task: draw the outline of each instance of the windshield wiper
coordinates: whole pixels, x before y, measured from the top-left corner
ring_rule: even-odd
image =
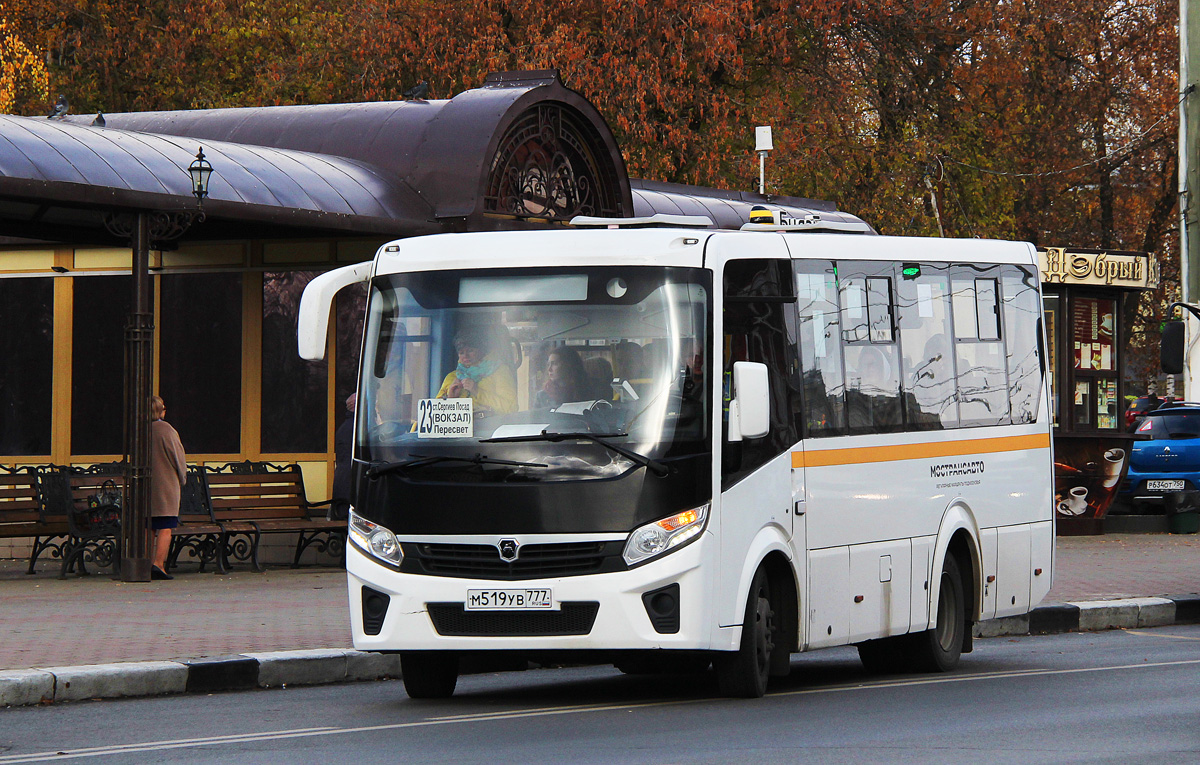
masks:
[[[523,442],[544,441],[554,443],[572,439],[579,439],[591,441],[627,458],[636,463],[645,467],[656,475],[665,477],[671,469],[663,463],[605,440],[611,438],[629,436],[626,432],[603,433],[577,432],[553,432],[545,429],[536,434],[480,439],[480,443]]]
[[[498,459],[493,458],[477,453],[471,457],[452,455],[435,455],[431,456],[415,455],[410,459],[388,463],[374,464],[365,472],[369,478],[374,478],[380,475],[395,471],[418,467],[423,467],[449,461],[465,462],[480,465],[484,464],[543,468],[548,467],[546,464]]]

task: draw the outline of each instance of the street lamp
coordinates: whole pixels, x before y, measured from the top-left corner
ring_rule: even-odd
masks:
[[[111,213],[105,217],[105,225],[112,234],[130,241],[132,252],[133,299],[125,330],[125,434],[123,447],[126,465],[125,484],[126,491],[121,525],[121,580],[129,582],[142,582],[151,580],[150,481],[150,454],[153,330],[153,296],[148,268],[150,248],[179,239],[192,224],[205,220],[202,202],[207,195],[213,169],[200,148],[194,160],[187,168],[191,183],[191,193],[198,199],[198,209],[168,211],[140,209],[133,213]]]
[[[212,167],[205,157],[202,147],[200,147],[195,159],[188,168],[188,172],[191,178],[192,190],[193,195],[197,197],[200,206],[202,207],[203,199],[208,196],[209,179],[212,173]]]

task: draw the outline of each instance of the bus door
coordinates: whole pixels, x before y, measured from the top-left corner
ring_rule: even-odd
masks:
[[[765,540],[785,540],[789,546],[796,531],[792,458],[791,451],[799,439],[794,416],[799,377],[795,345],[794,284],[789,260],[781,258],[735,259],[726,262],[723,277],[724,303],[721,348],[724,374],[720,530],[721,537],[720,622],[723,627],[743,622],[739,606],[752,556],[762,557]],[[770,427],[765,437],[728,441],[728,401],[738,393],[733,390],[733,365],[740,360],[764,364],[768,370]],[[762,245],[777,245],[777,237],[762,237]],[[779,242],[780,255],[787,253]]]

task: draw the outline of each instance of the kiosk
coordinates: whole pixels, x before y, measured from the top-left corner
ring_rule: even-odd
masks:
[[[1102,534],[1102,523],[1124,479],[1134,436],[1125,427],[1123,373],[1126,362],[1127,329],[1122,319],[1125,300],[1136,300],[1138,292],[1158,287],[1158,264],[1147,252],[1039,247],[1039,263],[1043,288],[1054,435],[1056,511],[1060,535]]]

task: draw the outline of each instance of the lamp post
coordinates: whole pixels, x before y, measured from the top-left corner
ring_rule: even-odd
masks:
[[[127,582],[142,582],[151,580],[150,479],[150,446],[151,424],[153,308],[152,282],[149,277],[149,251],[155,244],[177,239],[193,224],[205,220],[201,201],[207,196],[212,165],[204,158],[202,147],[188,169],[192,194],[197,198],[197,209],[170,212],[140,210],[136,213],[114,213],[106,216],[105,225],[112,234],[130,239],[132,250],[133,306],[125,327],[124,413],[125,498],[122,515],[120,579]]]

